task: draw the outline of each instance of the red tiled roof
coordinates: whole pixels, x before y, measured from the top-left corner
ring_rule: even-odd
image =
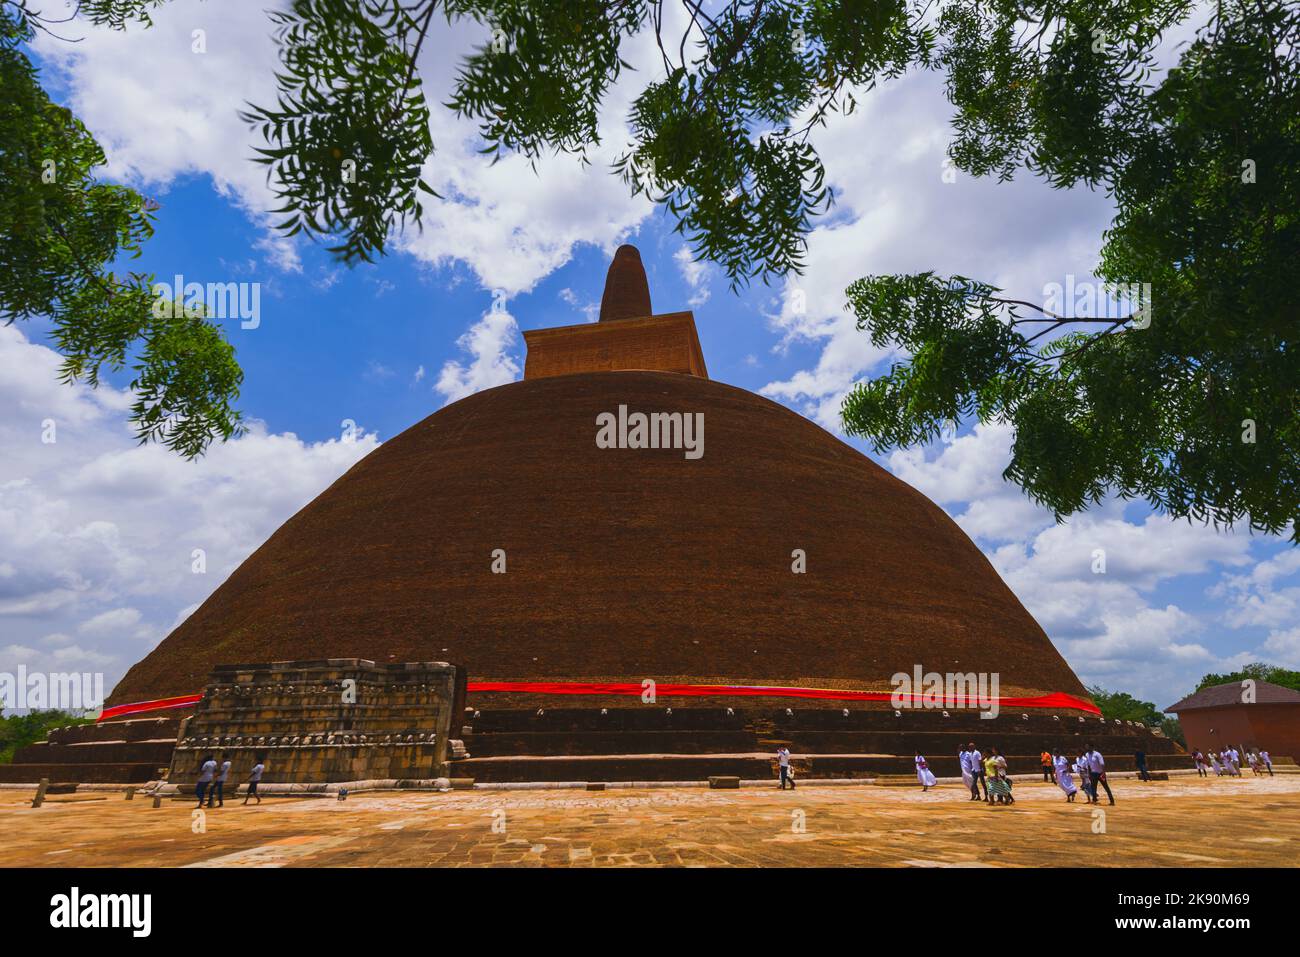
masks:
[[[1207,687],[1163,709],[1167,713],[1222,707],[1243,704],[1242,698],[1244,691],[1242,684],[1238,682],[1230,682],[1225,684]],[[1300,704],[1300,692],[1263,681],[1255,681],[1255,704]]]

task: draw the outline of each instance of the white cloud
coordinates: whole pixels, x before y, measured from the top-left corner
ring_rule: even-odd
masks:
[[[565,287],[558,292],[558,296],[561,300],[581,313],[584,321],[590,323],[599,320],[600,301],[582,301],[571,288]]]
[[[763,394],[791,405],[831,431],[840,430],[840,405],[852,385],[902,357],[890,346],[874,347],[846,307],[845,288],[865,275],[932,271],[985,279],[1018,298],[1039,301],[1045,283],[1090,277],[1113,209],[1106,195],[1085,190],[1054,190],[1025,172],[1009,184],[957,174],[954,183],[943,182],[951,112],[937,74],[916,73],[872,91],[855,114],[817,131],[814,139],[836,193],[837,208],[810,234],[806,272],[786,279],[780,294],[767,304],[780,355],[801,344],[817,348],[816,361],[762,387]],[[1050,513],[1000,477],[1010,459],[1011,429],[1004,425],[974,423],[967,433],[924,448],[897,449],[885,459],[892,472],[944,506],[968,535],[982,545],[996,568],[1084,679],[1158,698],[1181,693],[1205,671],[1241,663],[1212,651],[1215,613],[1185,606],[1189,579],[1250,566],[1252,539],[1155,515],[1129,520],[1123,502],[1111,500],[1059,525]],[[1258,624],[1295,620],[1300,589],[1263,591],[1240,588],[1238,618]],[[1096,550],[1105,551],[1106,574],[1092,574]],[[1290,648],[1290,635],[1277,631],[1276,649]],[[1165,588],[1180,593],[1179,601],[1161,600]]]
[[[367,364],[366,370],[363,373],[363,378],[373,381],[384,381],[392,378],[396,375],[395,371],[377,360],[372,359]]]
[[[44,59],[62,70],[69,83],[69,104],[104,147],[108,160],[106,176],[154,191],[165,191],[180,178],[192,175],[209,175],[215,188],[269,231],[255,246],[279,269],[299,269],[293,244],[269,230],[269,210],[277,205],[266,183],[265,167],[252,163],[252,134],[237,112],[248,102],[274,102],[276,53],[266,9],[262,4],[215,5],[197,0],[176,0],[151,11],[154,27],[115,31],[74,21],[59,33],[81,38],[73,44],[38,34],[37,48]],[[194,52],[194,30],[206,31],[206,53]]]
[[[1276,628],[1300,621],[1300,548],[1292,548],[1258,564],[1247,574],[1227,577],[1213,589],[1213,594],[1228,601],[1224,619],[1231,627],[1262,626]],[[1286,584],[1293,577],[1294,583]]]
[[[688,301],[691,308],[699,308],[711,298],[708,283],[712,269],[708,264],[697,260],[689,248],[683,245],[678,249],[673,258],[692,293]]]
[[[788,278],[770,319],[784,347],[800,341],[821,346],[817,365],[765,386],[763,394],[790,402],[831,431],[839,428],[839,406],[846,391],[865,374],[881,371],[894,349],[873,346],[846,307],[845,289],[852,281],[867,275],[933,271],[988,280],[1020,296],[1039,299],[1044,282],[1063,279],[1065,272],[1087,277],[1095,265],[1102,233],[1111,215],[1106,197],[1086,190],[1058,191],[1026,175],[1006,184],[959,175],[954,183],[944,183],[942,175],[951,112],[936,73],[914,73],[870,92],[856,112],[816,131],[814,141],[837,196],[834,213],[810,233],[806,273]]]
[[[1293,669],[1300,669],[1300,625],[1284,630],[1271,631],[1261,648],[1271,662]]]
[[[993,496],[1011,493],[1022,499],[1023,494],[1001,479],[1001,473],[1009,460],[1013,434],[1010,427],[998,424],[977,424],[970,434],[950,438],[941,447],[941,454],[927,458],[927,448],[915,447],[894,451],[887,460],[890,470],[938,503],[986,501]],[[1039,518],[1040,525],[1051,518],[1044,511]]]
[[[1211,589],[1211,595],[1226,602],[1222,620],[1230,629],[1261,627],[1270,629],[1257,657],[1291,668],[1300,668],[1300,603],[1300,548],[1288,547],[1268,559],[1257,564],[1246,574],[1226,577]]]
[[[1139,520],[1125,519],[1123,502],[1109,501],[1058,525],[1049,511],[1033,504],[1018,487],[1000,478],[1010,458],[1011,433],[1008,427],[979,425],[966,435],[947,437],[933,447],[896,451],[886,462],[894,473],[942,505],[985,550],[995,568],[1051,638],[1083,680],[1168,703],[1187,690],[1204,673],[1240,666],[1242,656],[1217,654],[1205,643],[1214,633],[1215,615],[1158,599],[1161,586],[1178,585],[1189,577],[1251,565],[1251,537],[1150,514]],[[1099,549],[1104,555],[1104,573],[1095,573]]]
[[[141,622],[142,615],[136,608],[124,607],[104,612],[80,623],[77,629],[79,634],[92,638],[101,638],[133,630]]]
[[[19,663],[41,671],[60,663],[67,670],[105,671],[110,685],[198,604],[283,522],[379,443],[375,435],[363,432],[353,439],[306,443],[290,433],[272,434],[258,422],[244,438],[212,446],[205,457],[189,463],[157,445],[137,446],[125,418],[131,397],[114,389],[60,385],[54,373],[60,360],[49,348],[29,342],[17,327],[0,327],[0,404],[11,412],[0,421],[0,550],[8,573],[0,576],[0,671],[13,671]],[[41,441],[45,419],[57,422],[55,443]],[[204,552],[207,573],[193,574],[195,548]]]
[[[469,364],[456,360],[445,362],[433,389],[444,396],[446,403],[451,403],[475,392],[514,381],[520,374],[519,362],[509,353],[515,342],[518,329],[515,318],[503,309],[493,307],[458,340],[459,347],[473,357]]]
[[[264,4],[221,6],[199,0],[175,0],[152,12],[154,28],[121,32],[73,24],[82,42],[71,44],[42,37],[37,46],[43,56],[69,78],[70,104],[100,141],[109,156],[108,176],[162,192],[182,177],[202,174],[267,232],[255,246],[276,269],[300,269],[295,244],[271,230],[269,210],[279,205],[266,185],[266,167],[252,163],[255,134],[237,115],[249,103],[275,103],[278,58]],[[476,124],[461,121],[443,106],[462,55],[487,38],[487,28],[466,21],[451,27],[437,20],[420,60],[436,153],[425,164],[424,179],[446,199],[425,198],[423,230],[411,229],[396,240],[396,247],[435,267],[458,262],[468,265],[485,288],[501,288],[511,295],[528,289],[568,261],[576,243],[594,243],[609,252],[651,212],[651,203],[630,196],[626,186],[610,173],[610,164],[627,143],[626,110],[647,74],[633,70],[609,96],[602,119],[600,144],[589,152],[590,166],[571,156],[548,156],[538,160],[536,172],[523,157],[507,156],[494,165],[483,155]],[[631,40],[623,54],[634,64],[653,65],[657,52],[650,36]],[[206,30],[206,53],[192,53],[192,31]]]
[[[448,201],[428,203],[423,231],[407,231],[399,246],[425,262],[440,266],[457,260],[471,266],[484,288],[499,289],[510,295],[531,290],[539,281],[568,262],[577,243],[594,244],[610,254],[653,210],[645,198],[634,198],[609,168],[631,139],[626,120],[633,99],[649,78],[662,72],[653,35],[646,31],[626,42],[621,54],[635,69],[626,72],[605,97],[599,123],[599,143],[588,151],[589,166],[568,155],[543,156],[534,164],[522,156],[509,155],[492,164],[478,151],[483,147],[475,124],[461,121],[442,108],[432,110],[431,127],[437,151],[424,167],[424,179]],[[489,38],[488,28],[462,23],[439,35],[420,63],[426,89],[437,92],[430,100],[446,99],[460,55]],[[665,18],[685,23],[684,11],[670,10]]]

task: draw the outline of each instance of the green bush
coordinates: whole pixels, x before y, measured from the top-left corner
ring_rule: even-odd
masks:
[[[58,710],[39,710],[20,715],[14,715],[0,718],[0,764],[7,764],[12,762],[15,752],[20,748],[44,739],[51,728],[70,725],[93,724],[94,720]]]

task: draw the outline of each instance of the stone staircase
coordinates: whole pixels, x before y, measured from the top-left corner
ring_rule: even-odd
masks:
[[[12,763],[0,765],[0,783],[34,784],[46,778],[53,784],[81,783],[136,784],[158,779],[161,771],[169,766],[176,745],[181,715],[167,717],[131,719],[88,725],[75,725],[51,730],[45,741],[25,746],[16,752]]]
[[[647,706],[601,709],[467,710],[462,734],[469,757],[452,762],[452,774],[482,782],[631,781],[687,781],[727,774],[749,780],[775,778],[775,749],[789,747],[797,778],[865,778],[913,773],[915,750],[919,749],[939,777],[960,775],[957,752],[972,739],[983,749],[995,744],[1006,754],[1011,773],[1037,773],[1041,749],[1077,753],[1086,742],[1102,751],[1111,771],[1135,770],[1134,751],[1145,750],[1150,771],[1188,768],[1189,759],[1175,743],[1142,727],[1067,712],[1029,714],[1005,712],[989,720],[969,712],[952,712],[946,717],[938,710],[912,710],[900,713],[880,708],[734,709]]]

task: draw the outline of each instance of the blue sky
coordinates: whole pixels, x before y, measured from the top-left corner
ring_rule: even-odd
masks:
[[[483,286],[473,270],[456,261],[432,267],[397,251],[374,265],[342,266],[317,243],[298,244],[299,268],[291,272],[270,267],[255,246],[267,233],[215,192],[207,178],[189,176],[152,195],[161,203],[155,237],[129,268],[153,271],[161,283],[180,273],[187,281],[260,282],[262,318],[256,329],[245,329],[234,319],[222,324],[246,376],[239,406],[246,416],[264,421],[272,431],[291,431],[312,442],[337,436],[345,418],[387,439],[446,404],[434,385],[443,364],[470,358],[456,341],[493,302],[493,289]],[[818,350],[808,342],[796,342],[777,354],[765,314],[777,308],[778,290],[761,284],[735,294],[713,269],[698,288],[689,283],[675,258],[685,246],[661,214],[653,211],[640,228],[624,237],[642,252],[656,313],[690,309],[690,301],[706,289],[710,299],[698,311],[698,329],[711,377],[756,392],[775,378],[784,378],[816,361]],[[508,308],[519,330],[580,323],[598,306],[610,257],[600,246],[577,244],[568,263],[543,277],[531,290],[511,295]],[[516,335],[507,351],[523,368],[523,339]],[[121,374],[109,377],[124,388],[130,376]]]
[[[257,329],[228,328],[246,376],[241,405],[253,432],[192,464],[131,442],[122,380],[95,393],[57,385],[40,323],[0,331],[0,399],[12,412],[0,431],[0,669],[104,670],[109,684],[152,647],[279,525],[367,451],[469,391],[518,379],[523,362],[522,330],[585,321],[598,303],[608,260],[618,242],[633,242],[643,253],[656,312],[693,308],[711,377],[769,396],[835,432],[840,398],[854,382],[887,369],[891,353],[872,347],[843,310],[843,287],[862,274],[931,269],[984,278],[1030,300],[1042,299],[1044,284],[1089,276],[1110,211],[1102,195],[1058,192],[1023,177],[1008,185],[942,177],[948,112],[935,77],[914,75],[869,95],[860,111],[816,139],[839,197],[836,211],[813,231],[806,275],[733,293],[713,268],[695,263],[663,214],[630,197],[606,167],[626,139],[625,108],[636,83],[615,90],[602,125],[606,140],[586,170],[565,157],[544,162],[536,176],[522,163],[483,164],[472,132],[441,111],[432,121],[438,150],[425,175],[450,200],[431,203],[424,234],[395,237],[391,254],[375,266],[340,267],[317,245],[280,239],[269,229],[263,169],[250,164],[251,136],[234,115],[243,99],[267,99],[275,55],[261,7],[239,4],[215,17],[213,5],[181,0],[160,9],[154,30],[118,36],[91,31],[80,45],[41,44],[47,74],[109,152],[107,175],[159,199],[158,229],[141,262],[161,279],[261,283],[261,321]],[[1203,674],[1260,659],[1300,668],[1300,557],[1280,538],[1221,532],[1153,516],[1143,505],[1112,502],[1059,526],[999,477],[1008,460],[1006,430],[964,423],[955,437],[876,460],[941,504],[978,543],[1084,679],[1169,704]],[[420,67],[434,93],[478,30],[459,28],[441,33]],[[38,441],[46,418],[60,424],[57,445]],[[491,312],[494,289],[505,294],[505,318]],[[1107,572],[1091,572],[1097,548],[1107,551]],[[192,52],[195,29],[206,30],[206,53]],[[192,573],[195,548],[205,552],[206,571]],[[348,419],[362,431],[345,437]]]

